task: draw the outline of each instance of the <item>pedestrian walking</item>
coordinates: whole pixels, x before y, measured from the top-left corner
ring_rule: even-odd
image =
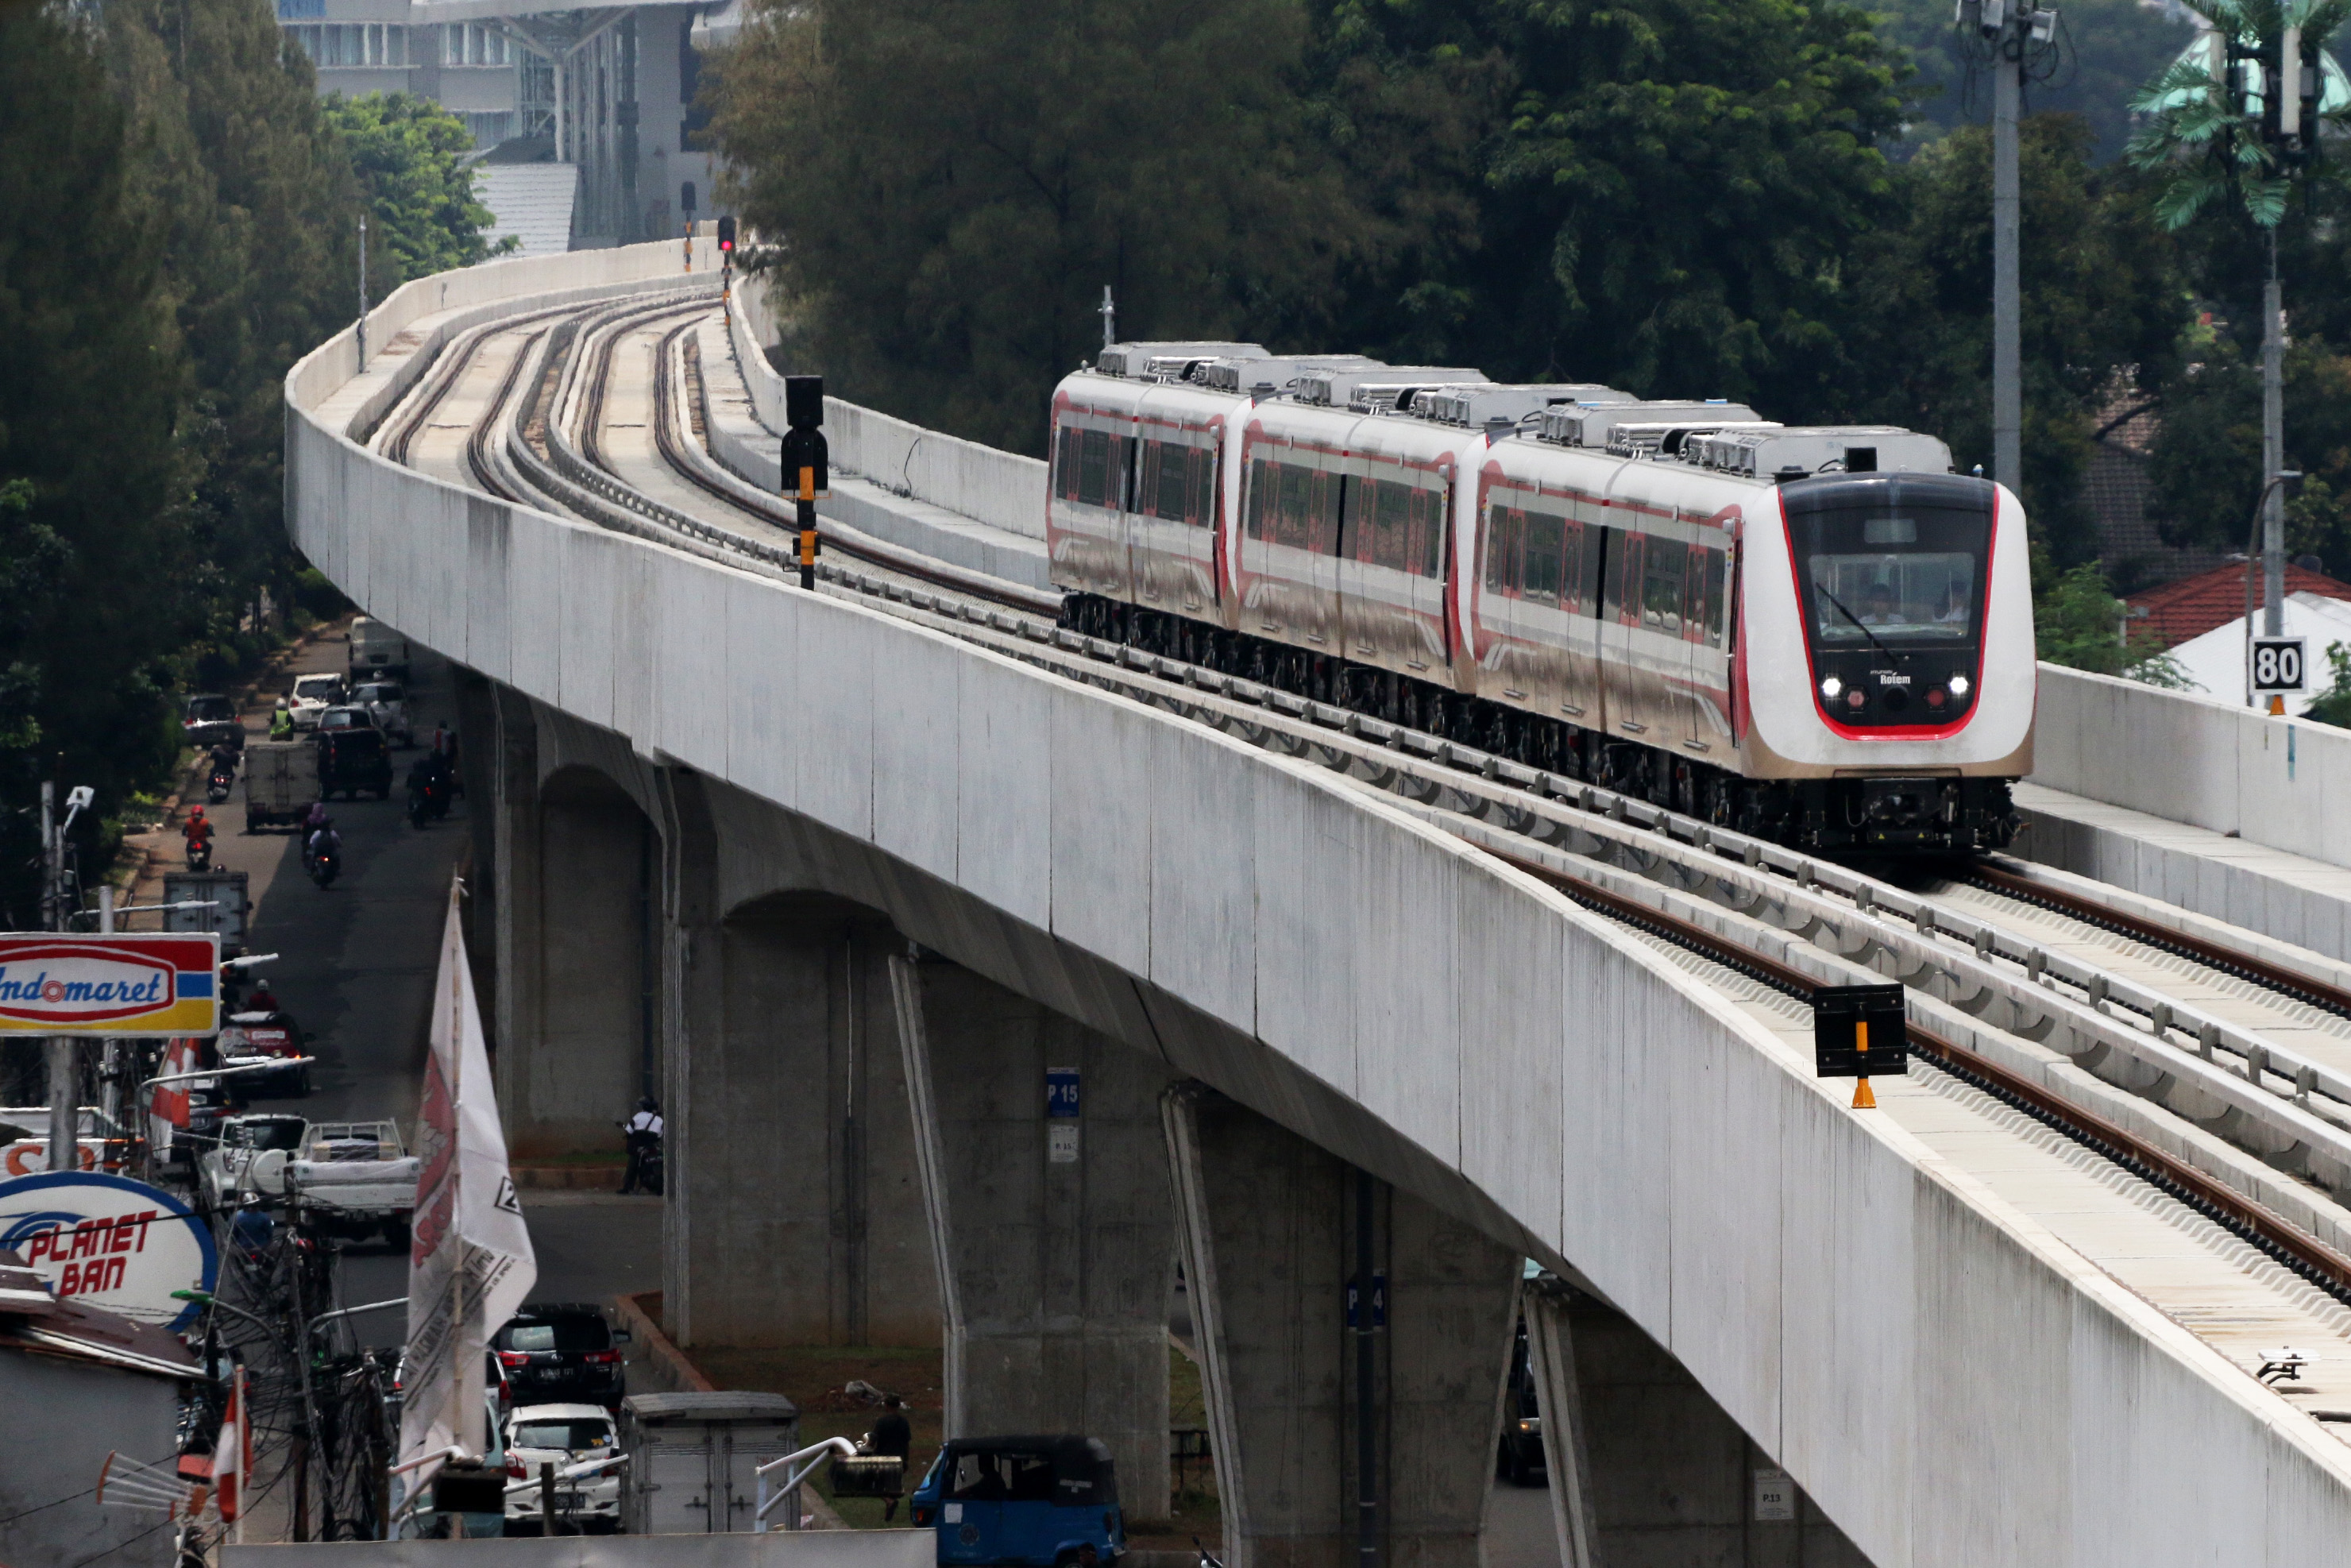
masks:
[[[866,1448],[872,1454],[893,1456],[900,1458],[900,1491],[892,1495],[885,1503],[884,1524],[891,1521],[903,1495],[905,1461],[910,1454],[912,1437],[910,1423],[904,1412],[904,1400],[896,1395],[886,1395],[883,1400],[884,1412],[867,1435]]]

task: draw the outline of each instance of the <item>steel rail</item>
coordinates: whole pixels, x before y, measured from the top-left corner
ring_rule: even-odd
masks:
[[[2332,1247],[2273,1210],[2234,1190],[2142,1137],[2048,1092],[2043,1085],[1912,1020],[1905,1031],[1913,1052],[1926,1061],[2064,1134],[2221,1227],[2345,1304],[2351,1304],[2351,1255]],[[1822,983],[1812,975],[1716,932],[1592,882],[1520,855],[1489,849],[1486,853],[1561,892],[1584,908],[1658,936],[1811,1006]]]

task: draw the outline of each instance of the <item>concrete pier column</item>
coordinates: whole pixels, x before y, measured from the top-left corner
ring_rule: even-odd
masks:
[[[489,747],[475,746],[468,759],[469,811],[489,810],[496,816],[490,881],[496,890],[491,911],[497,985],[490,996],[496,1087],[512,1148],[528,1122],[528,1067],[541,1034],[540,912],[538,730],[530,701],[510,687],[492,685],[493,739]]]
[[[669,1329],[683,1343],[708,1346],[852,1345],[930,1346],[939,1343],[940,1314],[885,959],[904,944],[880,915],[822,894],[776,894],[716,917],[707,846],[689,824],[672,868],[673,968],[681,995],[669,1012],[669,1195],[664,1308]],[[670,800],[691,808],[699,788],[672,783]]]
[[[626,791],[599,772],[566,767],[537,786],[535,814],[524,800],[512,814],[506,923],[515,940],[510,987],[502,987],[501,1099],[511,1150],[518,1156],[614,1151],[620,1136],[615,1125],[658,1080],[659,948],[659,839],[653,826]]]
[[[1169,1498],[1167,1303],[1173,1281],[1174,1232],[1159,1100],[1171,1077],[1154,1061],[951,963],[895,957],[891,968],[946,1321],[946,1429],[949,1437],[1072,1432],[1102,1439],[1111,1449],[1130,1520],[1165,1520]]]
[[[1598,1531],[1587,1438],[1587,1419],[1575,1359],[1575,1342],[1566,1291],[1547,1278],[1540,1284],[1530,1281],[1521,1301],[1542,1432],[1547,1485],[1562,1568],[1599,1568]]]
[[[1520,1261],[1516,1253],[1408,1195],[1369,1178],[1276,1124],[1196,1084],[1171,1089],[1162,1103],[1226,1533],[1228,1568],[1473,1568],[1518,1303]],[[1350,1283],[1369,1284],[1371,1301],[1358,1290],[1350,1326]]]

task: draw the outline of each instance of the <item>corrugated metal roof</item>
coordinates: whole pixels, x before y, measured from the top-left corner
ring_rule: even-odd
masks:
[[[570,163],[485,164],[476,165],[477,192],[496,220],[485,235],[493,246],[510,234],[519,238],[521,256],[561,255],[571,247],[572,218],[579,187],[579,169]]]

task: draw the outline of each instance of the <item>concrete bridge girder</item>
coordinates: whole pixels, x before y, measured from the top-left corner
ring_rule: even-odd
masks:
[[[727,790],[774,810],[749,831],[808,868],[809,884],[887,913],[898,931],[1118,1040],[1148,1040],[1171,1071],[1201,1078],[1300,1134],[1541,1260],[1573,1263],[1792,1472],[1876,1563],[1907,1564],[2322,1561],[2351,1529],[2351,1464],[2326,1433],[1896,1128],[1844,1111],[1774,1040],[1666,960],[1531,882],[1334,780],[832,595],[812,595],[392,468],[348,439],[349,422],[396,392],[396,381],[357,384],[348,333],[298,363],[288,381],[288,526],[303,552],[371,613],[482,674],[710,779],[721,820]],[[410,286],[373,315],[381,341],[456,299],[528,301],[593,280],[667,276],[675,259],[641,250],[515,263]]]

